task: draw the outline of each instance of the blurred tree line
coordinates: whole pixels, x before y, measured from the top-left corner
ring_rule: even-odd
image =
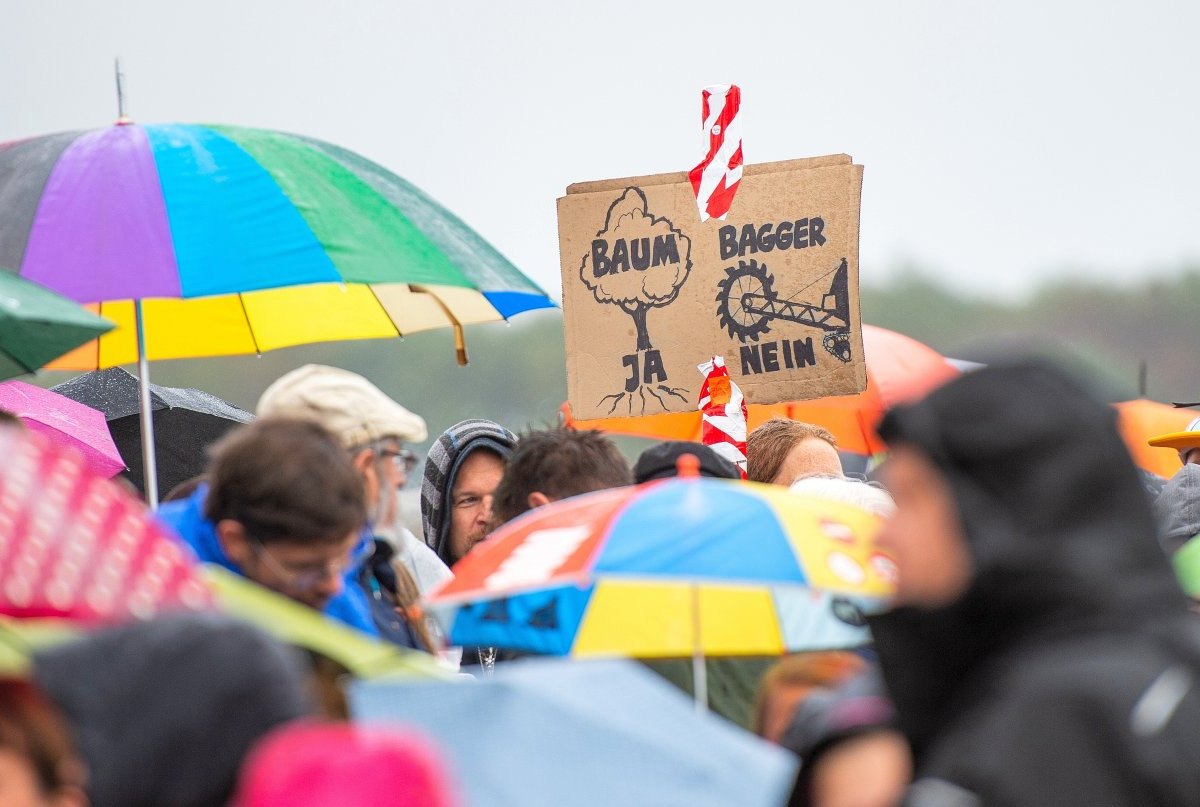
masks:
[[[930,276],[910,272],[885,285],[866,285],[862,292],[863,321],[905,333],[952,357],[984,361],[1010,346],[1029,347],[1068,356],[1105,380],[1114,399],[1136,396],[1140,361],[1148,364],[1148,396],[1160,400],[1198,400],[1200,385],[1196,352],[1200,345],[1200,267],[1170,277],[1122,287],[1075,282],[1052,282],[1021,302],[1002,302],[954,293]],[[157,384],[201,388],[252,411],[261,392],[277,377],[307,362],[331,364],[360,372],[428,421],[431,439],[452,424],[468,417],[488,417],[517,430],[557,422],[559,408],[566,395],[565,362],[561,313],[542,311],[517,316],[511,324],[499,323],[467,327],[466,334],[471,361],[467,367],[456,367],[451,331],[439,330],[397,339],[309,345],[252,356],[153,362],[151,379]],[[44,373],[36,381],[48,385],[67,379],[68,374]]]
[[[1196,401],[1200,395],[1200,364],[1195,353],[1200,346],[1200,267],[1188,267],[1176,275],[1131,285],[1109,285],[1072,279],[1050,281],[1026,299],[1009,303],[953,293],[931,276],[910,271],[887,285],[864,287],[862,294],[863,321],[895,330],[926,343],[948,356],[984,362],[1011,349],[1030,349],[1063,357],[1101,379],[1114,399],[1138,396],[1140,364],[1146,363],[1146,397],[1163,401]]]

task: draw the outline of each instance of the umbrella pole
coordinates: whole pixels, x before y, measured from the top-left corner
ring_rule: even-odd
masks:
[[[696,712],[705,713],[708,708],[707,677],[706,667],[701,638],[700,617],[700,589],[698,585],[692,585],[693,611],[693,629],[694,635],[692,663],[693,667],[693,685]]]
[[[145,494],[147,502],[152,511],[158,508],[158,495],[156,457],[154,441],[148,360],[146,354],[145,332],[142,302],[139,298],[135,303],[135,317],[138,355],[138,371],[140,418]]]

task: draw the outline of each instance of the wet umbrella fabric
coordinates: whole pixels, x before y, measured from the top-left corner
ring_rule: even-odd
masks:
[[[353,716],[360,721],[401,721],[434,739],[445,753],[468,806],[513,807],[670,804],[753,807],[784,804],[794,779],[795,763],[790,755],[714,716],[696,713],[687,698],[650,672],[630,662],[617,660],[578,662],[527,660],[506,665],[476,684],[364,682],[353,687],[350,698]]]
[[[140,126],[123,117],[111,128],[53,134],[0,145],[0,264],[79,302],[93,304],[120,325],[111,335],[91,342],[55,363],[57,369],[103,369],[137,361],[143,386],[149,382],[149,360],[243,354],[323,341],[395,337],[432,328],[453,327],[458,363],[467,364],[464,325],[508,319],[526,310],[555,307],[548,296],[473,230],[414,186],[379,165],[335,145],[284,133],[240,127],[183,124]],[[142,401],[144,463],[154,466],[156,456],[149,401]],[[157,473],[145,490],[152,507],[158,503]]]
[[[19,417],[28,430],[42,434],[53,443],[72,447],[81,453],[89,470],[107,479],[125,470],[126,465],[110,433],[103,413],[87,405],[52,391],[19,381],[11,380],[0,384],[0,409]]]
[[[50,291],[0,268],[0,380],[31,373],[79,346],[113,329],[113,323]]]
[[[464,325],[506,319],[524,311],[555,306],[549,296],[463,221],[403,178],[347,149],[302,136],[245,127],[185,124],[141,125],[124,121],[113,127],[40,136],[0,146],[0,264],[78,302],[93,304],[122,327],[59,362],[61,369],[93,370],[135,362],[139,355],[133,300],[142,301],[146,357],[153,360],[253,353],[321,341],[394,337],[429,329]]]
[[[252,414],[208,393],[193,389],[165,387],[151,384],[150,388],[156,438],[155,442],[159,490],[167,492],[177,485],[204,472],[207,466],[207,448],[233,427],[252,420]],[[145,490],[140,428],[137,379],[120,367],[85,374],[52,388],[55,392],[104,412],[113,438],[129,470],[129,477],[139,490]]]

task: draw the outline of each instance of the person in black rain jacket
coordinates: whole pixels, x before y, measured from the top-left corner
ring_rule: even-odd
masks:
[[[892,453],[883,474],[899,508],[880,540],[895,553],[900,572],[897,608],[870,620],[886,684],[896,707],[898,726],[912,746],[915,774],[905,804],[918,807],[1200,805],[1200,639],[1182,593],[1155,539],[1155,523],[1135,467],[1117,433],[1115,412],[1058,369],[1037,361],[991,365],[936,390],[923,401],[891,410],[879,428]]]

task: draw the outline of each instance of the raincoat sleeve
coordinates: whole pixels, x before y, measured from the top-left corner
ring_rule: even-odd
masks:
[[[1194,727],[1200,724],[1200,702],[1190,667],[1167,664],[1157,668],[1155,677],[1147,678],[1144,669],[1109,672],[1130,674],[1119,694],[1113,691],[1112,679],[1086,682],[1077,678],[1063,685],[1024,689],[1018,698],[1003,698],[990,704],[987,715],[962,715],[960,723],[966,730],[955,732],[945,743],[947,763],[940,764],[936,754],[909,791],[904,807],[1057,807],[1068,804],[1127,806],[1150,804],[1195,804],[1200,796],[1200,752],[1194,737]],[[986,735],[969,730],[972,723],[991,727]]]

